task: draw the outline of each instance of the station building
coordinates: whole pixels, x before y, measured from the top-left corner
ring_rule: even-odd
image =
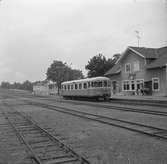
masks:
[[[57,84],[56,83],[45,80],[46,81],[41,81],[34,83],[33,88],[33,94],[38,95],[44,96],[47,95],[56,95],[58,92]]]
[[[128,47],[116,63],[110,70],[106,72],[105,76],[109,77],[110,78],[112,83],[111,88],[111,93],[112,95],[116,94],[127,95],[134,95],[139,94],[150,95],[165,96],[167,95],[167,47],[156,48],[134,47]]]

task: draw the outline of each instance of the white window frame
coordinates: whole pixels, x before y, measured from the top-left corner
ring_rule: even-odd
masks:
[[[160,89],[160,79],[158,77],[154,77],[153,79],[152,77],[152,90],[155,91],[159,91]],[[155,79],[158,80],[158,89],[154,89],[154,81]]]
[[[137,88],[137,81],[142,81],[143,86],[144,88],[144,79],[137,79],[135,80],[136,82],[136,90]]]
[[[133,66],[133,71],[136,72],[140,71],[140,62],[138,61],[134,61]],[[136,66],[135,68],[135,63],[138,67],[139,68],[135,70]]]
[[[115,83],[118,84],[118,81],[116,80],[111,80],[110,84],[111,82],[111,86],[109,87],[112,87],[113,90],[113,82],[117,82]]]
[[[130,81],[130,89],[131,91],[135,91],[136,89],[136,84],[135,80],[131,80]],[[132,81],[133,81],[134,87],[134,89],[132,89]]]
[[[136,80],[123,80],[122,83],[122,91],[131,91],[136,91],[137,87],[137,81],[142,81],[143,87],[144,85],[144,79],[136,79]],[[129,90],[124,90],[124,82],[127,81],[129,82]],[[132,81],[134,82],[134,89],[132,90]]]
[[[125,91],[130,91],[131,90],[130,81],[131,80],[123,80],[122,83],[122,90]],[[124,90],[124,82],[129,82],[129,90]]]
[[[125,73],[131,73],[131,67],[131,63],[126,63],[125,66]],[[130,71],[128,71],[127,72],[126,67],[128,64],[130,67]]]

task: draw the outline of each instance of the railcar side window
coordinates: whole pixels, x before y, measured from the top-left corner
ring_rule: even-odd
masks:
[[[79,89],[82,89],[82,84],[80,82],[79,87]]]
[[[78,89],[78,85],[76,83],[75,85],[75,89]]]
[[[64,85],[64,89],[66,90],[66,85]]]
[[[94,83],[94,87],[98,87],[98,82],[96,80]]]
[[[89,81],[88,83],[88,88],[92,87],[91,86],[91,83]]]
[[[71,90],[73,90],[73,85],[71,85]]]
[[[84,83],[84,89],[87,89],[87,83]]]
[[[91,87],[94,87],[94,82],[91,82]]]
[[[68,85],[68,90],[70,90],[70,85]]]

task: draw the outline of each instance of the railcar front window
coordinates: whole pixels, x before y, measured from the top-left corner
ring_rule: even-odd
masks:
[[[105,79],[104,83],[104,87],[107,87],[107,81]]]
[[[108,87],[111,87],[111,81],[108,81]]]
[[[102,81],[99,81],[98,83],[98,87],[102,87]]]

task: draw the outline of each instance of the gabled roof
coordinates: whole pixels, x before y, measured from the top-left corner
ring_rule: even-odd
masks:
[[[117,74],[121,72],[121,69],[119,64],[115,64],[114,66],[105,73],[105,76]]]
[[[167,63],[167,47],[163,47],[161,48],[160,48],[157,50],[159,58],[158,58],[147,66],[146,68],[150,69],[153,68],[162,67],[166,65]]]
[[[113,67],[108,71],[107,71],[105,75],[109,75],[116,74],[121,72],[120,65],[120,61],[122,60],[129,50],[134,52],[136,54],[144,58],[151,59],[156,59],[153,62],[146,66],[146,68],[150,69],[153,68],[162,67],[166,65],[167,63],[167,46],[165,47],[157,48],[153,48],[137,47],[130,47],[132,46],[128,47],[116,63],[114,67]]]
[[[158,51],[157,53],[158,49],[157,48],[153,48],[139,47],[134,47],[131,46],[127,47],[127,48],[123,54],[122,52],[122,55],[116,63],[119,63],[124,57],[127,53],[129,51],[131,51],[140,56],[144,58],[150,59],[148,58],[154,59],[158,58]]]
[[[139,47],[128,47],[129,49],[135,52],[135,51],[141,54],[143,57],[148,58],[158,58],[158,51],[157,53],[158,49],[157,48],[153,48]]]

